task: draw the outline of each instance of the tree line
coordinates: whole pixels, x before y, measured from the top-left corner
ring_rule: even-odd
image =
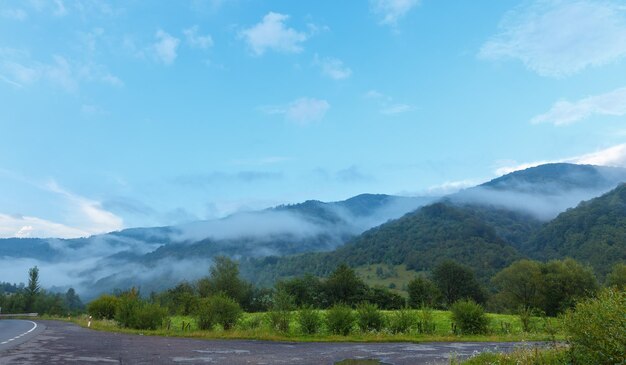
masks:
[[[58,316],[65,316],[80,313],[84,311],[85,307],[79,296],[73,288],[69,288],[65,293],[55,293],[41,288],[38,267],[36,266],[28,270],[28,285],[19,285],[2,282],[0,285],[0,305],[1,313],[36,313],[53,315]]]

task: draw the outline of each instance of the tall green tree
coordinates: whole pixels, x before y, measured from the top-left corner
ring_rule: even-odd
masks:
[[[238,263],[227,257],[223,256],[219,256],[214,259],[214,263],[210,270],[210,277],[199,280],[198,285],[198,289],[202,297],[206,297],[214,294],[222,293],[236,301],[243,306],[246,305],[251,293],[251,285],[240,278]]]
[[[37,266],[33,266],[35,267],[29,269],[29,280],[28,285],[25,289],[25,297],[26,301],[25,310],[29,312],[33,311],[35,307],[35,302],[41,290],[39,282],[39,270]]]
[[[431,308],[436,306],[441,295],[440,291],[432,281],[422,276],[418,276],[409,282],[408,287],[409,300],[408,303],[411,308],[418,308],[426,306]]]
[[[611,272],[607,275],[606,282],[606,286],[611,287],[616,287],[622,290],[626,289],[626,263],[616,263],[613,267]]]
[[[333,305],[338,303],[342,303],[350,305],[358,303],[364,299],[367,291],[367,286],[356,274],[354,270],[344,263],[339,265],[330,275],[324,284],[324,289],[329,305]]]
[[[432,271],[432,278],[441,293],[444,304],[448,306],[461,299],[472,299],[478,303],[484,303],[486,298],[486,294],[478,282],[473,271],[468,267],[451,260],[447,260],[438,264]]]
[[[596,278],[591,268],[583,265],[575,260],[570,258],[563,260],[556,260],[550,261],[542,265],[542,269],[543,285],[541,286],[542,310],[548,315],[553,316],[558,314],[575,305],[577,299],[588,297],[593,295],[599,288]]]
[[[520,260],[512,264],[508,267],[500,271],[492,280],[493,283],[499,291],[499,295],[505,306],[511,309],[516,309],[520,307],[527,308],[539,308],[541,301],[541,286],[543,285],[542,266],[540,262],[529,260]]]

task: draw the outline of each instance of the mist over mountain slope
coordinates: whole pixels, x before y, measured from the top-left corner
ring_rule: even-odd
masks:
[[[488,205],[530,214],[540,220],[546,221],[552,219],[564,210],[575,206],[580,202],[600,195],[612,189],[622,182],[626,181],[626,169],[622,168],[562,163],[555,163],[542,165],[510,173],[475,187],[464,190],[451,196],[451,200],[458,203]]]
[[[515,172],[440,199],[433,197],[402,197],[385,195],[363,194],[343,201],[327,203],[313,200],[256,211],[238,213],[219,220],[201,221],[175,226],[147,228],[135,228],[79,239],[0,239],[0,276],[6,281],[22,282],[28,267],[40,266],[44,286],[64,289],[73,285],[86,298],[111,289],[140,285],[144,291],[163,289],[182,280],[193,280],[206,274],[214,256],[225,255],[242,260],[242,272],[258,283],[269,284],[278,277],[310,272],[324,275],[342,261],[355,265],[374,263],[403,263],[413,270],[428,270],[439,260],[451,258],[471,266],[484,278],[518,258],[526,256],[542,258],[541,252],[546,252],[546,257],[559,257],[568,253],[541,242],[557,234],[539,233],[556,215],[579,204],[581,200],[598,196],[626,180],[626,169],[566,164],[549,164]],[[582,249],[577,258],[593,253]]]
[[[0,264],[4,261],[8,265],[0,265],[0,273],[5,280],[19,281],[29,267],[37,265],[41,268],[44,285],[61,287],[74,286],[80,288],[87,295],[93,291],[108,290],[133,284],[158,289],[184,279],[191,280],[206,274],[211,262],[211,256],[226,255],[237,258],[275,255],[279,256],[304,252],[332,250],[368,228],[398,217],[436,199],[432,197],[421,198],[363,194],[344,201],[328,203],[313,201],[250,212],[237,213],[219,220],[195,222],[176,226],[148,228],[135,228],[79,239],[0,239]]]
[[[250,279],[262,284],[270,283],[280,277],[298,275],[309,272],[325,275],[342,261],[354,266],[383,263],[395,265],[402,264],[415,271],[430,270],[440,260],[451,259],[472,267],[483,280],[487,280],[494,272],[522,257],[545,259],[572,256],[590,264],[600,273],[607,271],[612,263],[623,260],[626,242],[622,232],[626,227],[626,209],[620,210],[616,198],[612,199],[611,219],[592,217],[608,205],[608,198],[600,198],[593,215],[585,202],[573,209],[585,197],[594,197],[626,180],[626,169],[564,164],[551,164],[512,173],[444,198],[440,202],[425,206],[396,220],[371,229],[334,251],[325,253],[313,253],[291,257],[252,259],[244,262],[244,270]],[[568,210],[549,222],[561,207]],[[585,225],[573,220],[572,216],[593,223]],[[568,232],[573,232],[574,243],[568,243]],[[622,190],[621,186],[607,195],[611,196]]]
[[[531,238],[526,246],[526,251],[529,256],[544,259],[571,257],[590,265],[602,276],[609,272],[614,263],[626,261],[626,184],[621,184],[615,189],[599,197],[581,203],[575,208],[567,210],[548,223]]]

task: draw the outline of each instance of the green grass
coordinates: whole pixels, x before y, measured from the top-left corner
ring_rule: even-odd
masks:
[[[418,274],[415,271],[406,269],[406,265],[397,265],[373,264],[355,268],[355,271],[360,278],[367,284],[374,287],[382,287],[390,289],[394,293],[399,294],[405,297],[408,297],[407,287],[409,282]],[[377,269],[382,272],[382,276],[377,274]],[[395,288],[390,288],[390,286],[395,286]]]
[[[451,365],[564,365],[572,363],[571,359],[566,347],[549,349],[522,349],[514,351],[510,353],[491,353],[487,352],[479,354],[463,362],[451,361]]]
[[[227,331],[217,328],[210,331],[200,331],[194,318],[189,316],[175,316],[169,317],[169,330],[166,322],[163,327],[157,330],[139,330],[120,328],[115,321],[99,320],[93,320],[91,328],[97,330],[135,334],[215,339],[246,339],[283,341],[348,342],[397,342],[482,341],[545,341],[555,339],[563,339],[557,319],[550,319],[558,330],[555,337],[544,330],[541,318],[535,318],[537,330],[530,333],[524,333],[521,328],[521,324],[517,316],[496,314],[489,314],[490,321],[489,334],[485,335],[456,335],[451,330],[450,312],[444,311],[433,311],[433,315],[436,326],[435,334],[419,334],[415,329],[408,333],[394,334],[386,330],[375,332],[362,333],[355,327],[348,336],[330,335],[323,324],[320,333],[313,335],[305,335],[301,332],[294,313],[289,332],[284,334],[272,330],[269,326],[264,313],[245,313],[235,328]],[[84,327],[87,327],[87,316],[82,316],[69,320]],[[190,323],[189,329],[183,330],[183,322]],[[392,311],[384,311],[385,316],[389,317]],[[255,322],[259,323],[258,327],[250,326]]]

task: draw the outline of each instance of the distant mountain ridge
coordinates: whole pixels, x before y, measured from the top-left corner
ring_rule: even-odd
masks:
[[[342,261],[354,266],[374,264],[403,264],[414,271],[428,271],[441,260],[451,259],[472,267],[482,280],[487,280],[495,272],[507,266],[513,261],[523,257],[542,259],[573,257],[589,264],[602,276],[614,262],[626,260],[626,209],[622,194],[626,192],[626,185],[622,185],[605,195],[579,204],[566,194],[576,191],[576,197],[592,197],[614,187],[621,181],[626,181],[626,169],[564,164],[550,164],[515,172],[444,198],[439,202],[425,206],[396,220],[371,229],[334,251],[279,258],[268,257],[248,260],[244,264],[244,270],[250,278],[261,284],[266,284],[281,277],[299,275],[309,271],[324,276]],[[564,196],[565,204],[573,206],[553,219],[546,219],[544,215],[538,214],[520,203],[532,203],[542,199],[551,203]],[[508,198],[512,196],[525,200],[516,205],[508,201],[499,201],[497,197]],[[567,240],[568,233],[574,242]]]
[[[609,262],[602,252],[611,252],[620,261],[624,242],[616,229],[612,234],[616,240],[612,251],[605,249],[595,252],[583,238],[589,236],[594,243],[603,235],[586,232],[601,224],[623,228],[619,208],[615,208],[581,231],[570,226],[581,223],[576,212],[589,206],[587,202],[574,209],[581,202],[602,195],[626,179],[626,169],[573,164],[549,164],[514,172],[445,197],[404,197],[376,194],[362,194],[343,201],[326,203],[314,200],[257,211],[238,213],[220,220],[195,222],[176,226],[128,229],[81,239],[0,239],[0,259],[10,260],[16,258],[25,265],[39,264],[43,275],[47,271],[63,271],[62,277],[79,278],[81,285],[59,281],[58,286],[74,285],[81,288],[87,297],[105,290],[139,284],[146,290],[161,289],[184,279],[191,280],[206,273],[214,255],[226,255],[241,260],[242,272],[255,282],[267,285],[277,278],[308,272],[325,275],[341,262],[357,265],[377,263],[403,264],[415,271],[427,271],[440,260],[450,258],[473,267],[483,280],[520,257],[550,258],[570,255],[596,266]],[[558,236],[580,238],[573,249],[558,240]],[[591,206],[608,206],[615,198],[599,200]],[[594,212],[604,211],[593,207]]]

